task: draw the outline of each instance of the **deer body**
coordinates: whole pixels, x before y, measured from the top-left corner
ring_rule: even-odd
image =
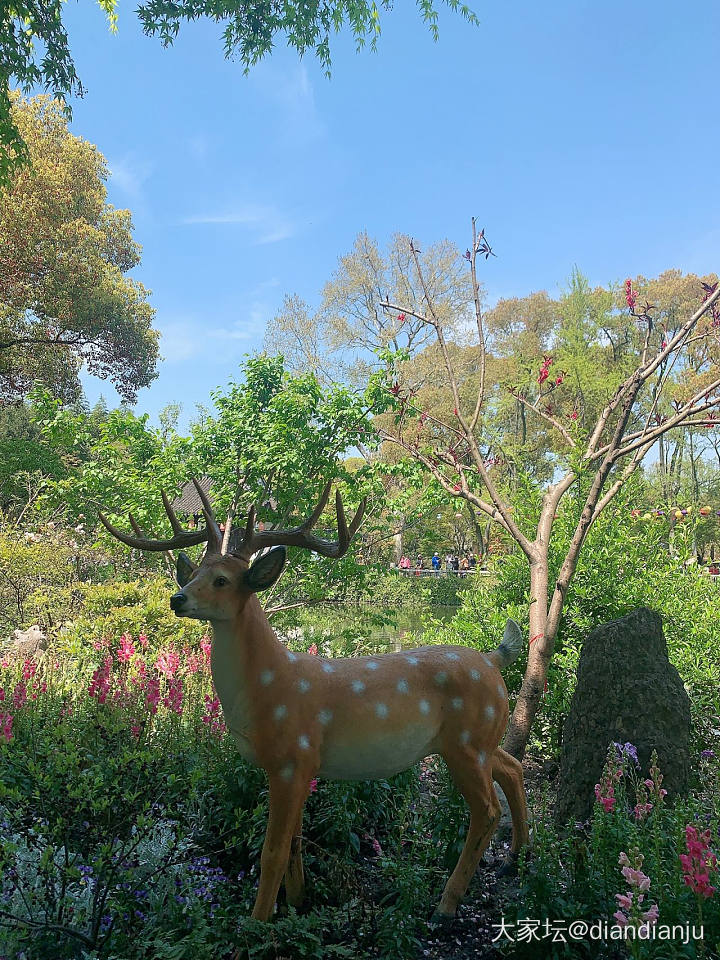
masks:
[[[270,919],[284,874],[288,902],[299,907],[304,895],[301,841],[303,809],[311,780],[316,776],[340,779],[387,778],[432,754],[441,754],[471,810],[470,826],[460,859],[445,887],[436,914],[451,918],[497,825],[500,810],[492,781],[497,779],[507,796],[513,818],[513,854],[528,841],[522,767],[498,746],[508,719],[507,692],[499,670],[517,657],[522,641],[519,626],[510,620],[498,650],[486,654],[468,647],[434,646],[370,657],[328,659],[290,651],[278,640],[256,595],[274,583],[285,565],[285,543],[308,547],[331,557],[343,554],[362,516],[362,505],[348,530],[338,493],[337,512],[340,537],[336,544],[308,535],[329,497],[329,484],[311,518],[293,531],[255,532],[252,507],[243,539],[232,553],[221,553],[223,539],[201,486],[195,483],[203,502],[207,526],[205,535],[182,531],[163,493],[165,504],[175,535],[172,541],[148,541],[131,518],[136,537],[127,536],[100,517],[114,535],[132,546],[156,550],[208,540],[208,548],[202,563],[196,568],[183,553],[178,557],[178,580],[182,589],[170,599],[177,616],[210,620],[213,629],[211,672],[228,728],[244,758],[268,772],[270,809],[253,918]],[[251,557],[266,545],[275,547],[250,564]]]

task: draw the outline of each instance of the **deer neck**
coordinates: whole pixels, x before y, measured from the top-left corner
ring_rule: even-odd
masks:
[[[236,618],[230,621],[212,622],[213,638],[211,653],[211,672],[216,692],[221,704],[228,729],[238,742],[241,752],[246,759],[254,760],[250,742],[254,718],[253,708],[254,692],[253,684],[264,671],[273,670],[286,658],[284,648],[277,639],[256,596],[252,595]]]

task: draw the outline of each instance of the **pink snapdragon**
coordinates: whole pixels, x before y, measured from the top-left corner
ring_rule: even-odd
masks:
[[[681,854],[679,858],[683,869],[685,884],[691,888],[697,896],[707,899],[714,895],[717,888],[710,883],[710,873],[718,871],[718,861],[710,846],[710,829],[700,833],[692,825],[686,825],[686,844],[687,854]]]
[[[23,680],[27,681],[34,677],[37,669],[37,664],[32,659],[26,658],[23,665]]]
[[[625,893],[616,894],[615,898],[619,908],[613,917],[620,926],[633,926],[643,933],[647,930],[648,926],[656,922],[659,915],[658,904],[653,904],[648,907],[645,903],[645,896],[651,885],[650,878],[642,872],[643,856],[637,848],[632,848],[629,855],[624,852],[620,853],[618,862],[621,867],[621,872],[630,889]]]
[[[117,651],[117,659],[121,662],[127,662],[131,660],[135,653],[136,649],[131,636],[124,634],[120,637],[120,644]]]
[[[180,658],[176,651],[170,649],[161,651],[155,663],[155,668],[169,679],[173,678],[180,665]]]
[[[157,712],[158,706],[160,699],[160,680],[156,677],[151,677],[147,679],[145,693],[146,703],[150,710],[151,714],[155,715]]]
[[[208,636],[204,636],[200,641],[200,647],[203,654],[205,658],[206,663],[209,664],[211,656],[211,641]]]
[[[27,689],[25,683],[20,680],[16,685],[13,694],[13,707],[17,710],[22,708],[27,702]]]
[[[12,732],[13,718],[12,714],[0,712],[0,739],[6,741],[4,742],[9,743],[13,736]]]
[[[226,727],[221,715],[221,705],[218,697],[206,694],[204,698],[205,700],[205,712],[202,718],[202,722],[208,726],[212,733],[220,735],[224,734]]]
[[[611,745],[608,751],[608,755],[600,782],[595,785],[594,791],[597,802],[601,804],[605,812],[613,812],[617,801],[615,795],[615,784],[619,781],[622,776],[622,768],[618,763],[618,759],[614,749],[614,745]]]
[[[112,670],[112,655],[107,655],[102,664],[93,673],[91,683],[88,690],[89,697],[97,698],[98,702],[102,704],[106,701],[110,688],[110,678]]]
[[[317,656],[318,654],[318,649],[317,644],[313,643],[312,643],[308,649],[307,653],[313,656]]]
[[[146,649],[148,645],[148,638],[144,633],[140,633],[138,637],[138,642],[142,648],[142,649]]]
[[[183,703],[183,682],[181,677],[172,677],[169,682],[167,695],[163,699],[164,705],[171,711],[179,715],[182,715]]]

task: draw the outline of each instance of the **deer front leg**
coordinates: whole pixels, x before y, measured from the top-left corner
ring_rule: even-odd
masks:
[[[283,875],[289,865],[290,854],[293,831],[302,815],[310,773],[301,771],[298,766],[293,772],[292,777],[287,779],[280,774],[270,775],[269,816],[265,839],[261,856],[261,869],[259,887],[252,915],[255,920],[267,921],[271,917]],[[293,766],[289,765],[282,771],[287,775]]]
[[[287,902],[297,909],[302,905],[305,891],[302,855],[302,836],[303,806],[301,808],[296,821],[291,840],[289,860],[285,875],[285,887]]]

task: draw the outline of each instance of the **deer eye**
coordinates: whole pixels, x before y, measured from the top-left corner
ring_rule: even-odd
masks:
[[[214,587],[224,587],[229,582],[228,579],[222,576],[218,576],[214,581]]]

